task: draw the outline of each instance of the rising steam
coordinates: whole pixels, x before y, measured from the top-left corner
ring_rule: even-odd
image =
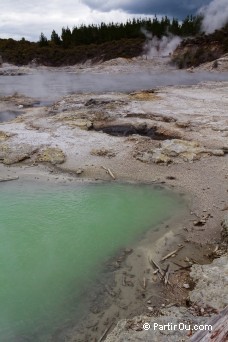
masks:
[[[181,42],[181,38],[180,37],[169,34],[168,36],[164,36],[160,39],[155,36],[154,36],[149,32],[144,29],[141,29],[142,33],[144,34],[147,39],[147,41],[144,48],[146,52],[148,58],[158,57],[162,57],[170,55],[176,48],[180,43]]]
[[[210,4],[207,6],[202,7],[199,12],[199,13],[203,15],[203,19],[202,26],[203,31],[207,33],[211,33],[218,29],[222,28],[227,22],[228,24],[228,0],[212,0]]]

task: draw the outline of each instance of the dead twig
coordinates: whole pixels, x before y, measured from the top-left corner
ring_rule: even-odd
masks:
[[[111,323],[104,332],[102,336],[101,337],[98,342],[102,342],[105,338],[107,334],[111,328],[113,324],[113,322],[111,322]]]
[[[169,268],[170,266],[170,264],[168,264],[164,273],[164,275],[163,279],[166,286],[167,284],[169,280],[168,280],[170,272]]]
[[[168,279],[169,275],[169,263],[167,266],[165,271],[163,271],[160,267],[155,261],[151,259],[150,261],[149,259],[149,261],[153,268],[154,266],[156,269],[155,273],[156,272],[157,273],[159,272],[161,276],[161,280],[164,281],[165,285],[167,285],[167,284],[172,286],[172,285]]]
[[[161,259],[162,262],[171,257],[175,254],[176,254],[185,246],[182,245],[175,250],[171,252],[165,256]]]
[[[0,178],[0,182],[4,182],[9,181],[18,180],[19,179],[18,175],[17,177],[2,178]]]
[[[101,166],[111,177],[112,178],[115,180],[116,178],[110,169],[103,166]]]
[[[144,276],[143,278],[143,281],[138,280],[140,281],[139,282],[140,286],[144,289],[142,290],[146,290],[147,284],[147,280]]]
[[[175,272],[183,269],[187,269],[192,267],[192,265],[190,265],[184,266],[172,261],[172,263],[178,266],[179,268],[180,269],[173,272]]]
[[[149,262],[154,269],[155,266],[156,270],[157,268],[156,273],[159,272],[163,278],[164,273],[158,264],[156,264],[156,262],[151,259],[151,261],[149,258]]]
[[[143,288],[146,289],[147,285],[147,280],[144,276],[143,281]]]

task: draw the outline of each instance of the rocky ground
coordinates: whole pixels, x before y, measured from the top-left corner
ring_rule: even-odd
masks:
[[[228,54],[226,54],[221,57],[217,59],[214,61],[201,64],[200,66],[194,69],[190,69],[190,70],[201,71],[203,70],[207,71],[220,72],[224,72],[228,70]]]
[[[170,63],[170,58],[166,57],[158,58],[160,57],[149,58],[148,59],[146,55],[132,58],[118,58],[109,60],[104,62],[94,63],[90,60],[88,60],[84,63],[73,65],[75,66],[52,67],[48,67],[40,65],[33,65],[33,64],[21,67],[18,67],[4,62],[0,68],[0,76],[19,76],[36,72],[40,70],[57,71],[62,71],[76,73],[104,73],[114,74],[123,73],[129,73],[133,71],[136,72],[141,72],[142,70],[153,71],[164,71],[176,70],[175,66]]]
[[[98,303],[94,304],[96,308],[91,311],[90,323],[85,327],[71,329],[68,335],[68,341],[104,340],[118,320],[122,319],[106,341],[167,341],[167,334],[153,335],[152,329],[144,332],[141,325],[145,322],[161,322],[169,320],[190,320],[194,322],[205,322],[212,315],[227,305],[226,289],[227,257],[215,260],[211,266],[200,266],[200,264],[210,263],[214,258],[226,254],[227,224],[224,223],[221,241],[221,223],[228,208],[227,193],[228,172],[227,168],[228,138],[228,82],[209,82],[191,86],[173,86],[130,93],[74,94],[66,96],[49,107],[34,107],[35,100],[18,94],[0,98],[0,116],[14,113],[14,120],[0,123],[0,169],[1,181],[18,177],[22,179],[42,177],[54,181],[63,180],[67,182],[74,180],[147,182],[164,185],[176,191],[188,195],[188,213],[183,217],[169,222],[170,230],[167,234],[163,226],[153,245],[155,237],[149,233],[132,251],[126,250],[114,260],[118,267],[113,269],[114,280],[105,291],[106,307],[98,308]],[[179,342],[190,337],[179,333],[168,339]],[[173,251],[174,257],[169,257],[162,263],[161,258]],[[169,277],[166,284],[164,280],[169,263]],[[214,282],[216,272],[220,274],[219,281]],[[61,341],[61,333],[52,340]],[[199,282],[206,278],[207,287],[202,283]],[[190,309],[178,308],[188,304]],[[211,301],[212,296],[220,300]]]

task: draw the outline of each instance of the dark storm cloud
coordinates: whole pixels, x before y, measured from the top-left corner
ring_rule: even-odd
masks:
[[[129,13],[134,14],[145,14],[150,15],[155,14],[159,14],[172,16],[180,18],[184,17],[189,14],[195,14],[202,6],[207,5],[212,1],[210,0],[115,0],[106,0],[108,1],[100,0],[82,0],[82,2],[90,7],[90,8],[106,12],[115,9],[120,9]]]

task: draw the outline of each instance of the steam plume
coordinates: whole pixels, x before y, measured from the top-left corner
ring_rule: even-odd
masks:
[[[147,52],[147,56],[150,58],[157,57],[167,56],[173,52],[180,43],[181,42],[181,38],[177,36],[170,35],[166,36],[164,36],[160,39],[158,39],[155,35],[154,37],[150,36],[149,38],[148,33],[146,34],[144,33],[148,39],[145,48]]]
[[[227,22],[228,24],[228,1],[226,0],[212,0],[210,4],[207,6],[202,7],[202,8],[198,11],[204,16],[202,24],[202,29],[207,33],[211,33],[218,29],[222,28]]]

